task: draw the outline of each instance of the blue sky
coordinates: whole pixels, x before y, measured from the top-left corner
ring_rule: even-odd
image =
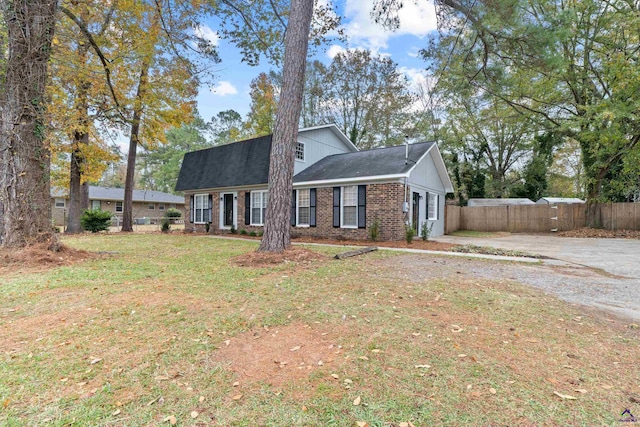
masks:
[[[321,0],[336,6],[338,14],[342,16],[342,24],[348,39],[347,44],[337,42],[329,45],[324,51],[319,51],[315,58],[327,63],[341,50],[348,49],[365,48],[391,57],[414,85],[420,84],[426,74],[424,61],[416,57],[418,50],[426,46],[426,36],[437,29],[435,11],[431,0],[404,1],[405,5],[400,15],[401,27],[395,32],[386,31],[372,21],[369,14],[372,6],[373,0]],[[202,35],[213,40],[218,44],[222,62],[217,67],[216,79],[213,84],[201,87],[198,99],[198,108],[201,115],[207,121],[221,110],[234,109],[244,117],[249,110],[250,103],[249,90],[250,81],[261,72],[270,70],[272,66],[265,61],[258,67],[251,67],[241,62],[237,49],[232,45],[217,37],[215,25],[211,22],[208,27],[201,28]]]

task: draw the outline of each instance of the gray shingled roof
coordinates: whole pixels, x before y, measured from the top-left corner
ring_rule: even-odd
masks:
[[[185,201],[184,197],[174,195],[158,191],[150,190],[133,190],[132,198],[134,202],[148,202],[165,203],[184,204]],[[124,188],[114,188],[93,186],[89,186],[89,199],[94,200],[103,200],[124,201]],[[51,197],[68,197],[68,191],[57,188],[51,188]]]
[[[268,180],[269,160],[272,135],[214,147],[185,154],[176,186],[176,191],[193,190],[226,187],[266,184]]]
[[[326,157],[298,174],[294,178],[294,182],[306,182],[339,179],[344,179],[390,175],[399,175],[407,173],[434,144],[434,142],[424,142],[409,145],[408,162],[405,158],[405,145],[395,146],[343,154],[338,154]]]

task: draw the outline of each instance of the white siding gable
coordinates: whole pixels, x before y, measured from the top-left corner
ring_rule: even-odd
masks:
[[[304,161],[296,159],[294,166],[294,175],[309,167],[323,158],[330,155],[346,153],[356,151],[354,147],[340,137],[340,131],[332,125],[321,127],[305,129],[301,129],[298,134],[298,142],[304,144]]]
[[[440,172],[445,169],[439,154],[435,145],[416,165],[410,173],[409,178],[411,214],[410,218],[413,218],[413,193],[416,192],[420,195],[418,211],[418,224],[413,224],[419,233],[421,225],[425,221],[431,228],[431,236],[435,237],[444,234],[444,220],[445,198],[450,181],[444,183]],[[437,194],[437,212],[438,220],[432,221],[428,220],[427,193]],[[439,167],[435,163],[439,162]]]

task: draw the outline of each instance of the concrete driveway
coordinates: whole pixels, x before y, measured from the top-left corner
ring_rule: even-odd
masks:
[[[570,263],[603,270],[610,274],[631,279],[640,279],[640,240],[630,239],[567,238],[550,235],[539,235],[513,234],[508,236],[487,238],[445,236],[437,237],[432,240],[463,245],[469,244],[515,250],[543,255]]]
[[[496,265],[490,277],[510,277],[518,281],[551,293],[568,302],[595,307],[632,319],[636,322],[640,321],[640,240],[622,239],[605,239],[563,238],[550,235],[532,235],[517,234],[494,238],[476,238],[444,236],[433,240],[458,244],[469,244],[514,250],[545,255],[554,259],[544,261],[542,265],[520,266],[517,270],[512,266]],[[470,274],[483,277],[483,269],[471,270]]]

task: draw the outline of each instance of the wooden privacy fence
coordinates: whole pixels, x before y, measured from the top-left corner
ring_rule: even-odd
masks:
[[[478,207],[463,207],[446,205],[445,233],[449,234],[458,230],[467,230],[493,232],[504,231],[519,233],[535,233],[572,230],[586,226],[586,204],[560,204],[556,205],[542,204],[534,205]],[[640,230],[640,203],[609,203],[596,205],[598,219],[602,227],[606,229],[617,230],[625,229],[632,230]]]

